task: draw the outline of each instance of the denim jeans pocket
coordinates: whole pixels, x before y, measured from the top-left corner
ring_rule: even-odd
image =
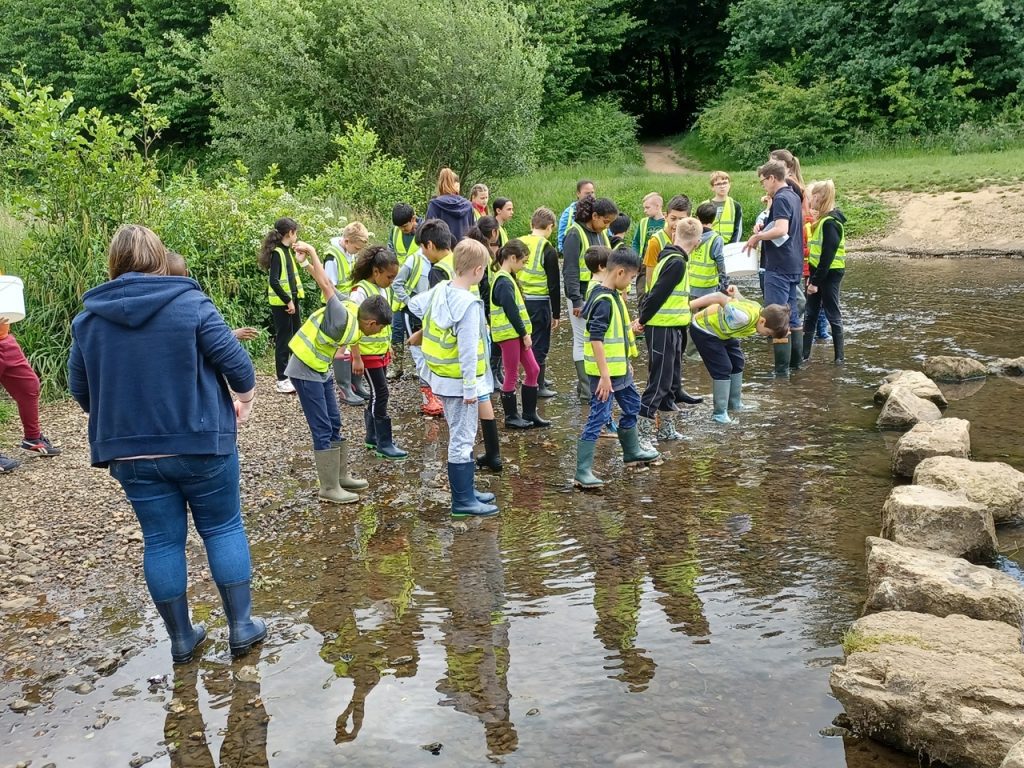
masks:
[[[113,478],[123,485],[127,483],[136,482],[135,464],[133,460],[112,460],[108,466],[108,471]]]
[[[179,455],[174,457],[184,476],[180,479],[202,479],[215,477],[224,471],[231,456],[212,455]]]

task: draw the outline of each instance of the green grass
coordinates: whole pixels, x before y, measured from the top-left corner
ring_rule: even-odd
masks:
[[[838,153],[807,159],[802,168],[805,181],[830,178],[835,181],[840,194],[867,194],[882,191],[971,191],[990,184],[1004,185],[1024,182],[1024,147],[1001,150],[956,153],[948,147],[906,142],[895,142],[885,145],[855,146]],[[694,131],[663,141],[675,149],[687,166],[706,171],[720,169],[729,171],[737,181],[737,174],[755,174],[755,168],[739,168],[736,163],[705,146]]]
[[[928,650],[932,647],[917,636],[887,633],[876,635],[870,635],[858,630],[851,629],[845,633],[842,639],[842,645],[846,656],[859,652],[873,652],[877,650],[883,645],[896,645],[913,646]]]
[[[13,422],[17,419],[17,410],[14,402],[4,396],[0,396],[0,430]]]

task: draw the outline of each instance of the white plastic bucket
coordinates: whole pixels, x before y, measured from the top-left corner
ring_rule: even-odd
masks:
[[[726,272],[729,277],[739,277],[757,274],[759,256],[756,249],[745,251],[745,242],[741,241],[735,243],[725,244],[723,251]]]
[[[17,277],[0,275],[0,318],[5,318],[12,323],[24,319],[25,315],[24,293],[22,280]]]

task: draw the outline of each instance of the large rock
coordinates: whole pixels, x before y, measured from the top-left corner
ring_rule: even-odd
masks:
[[[972,502],[962,495],[955,495],[939,489],[915,485],[897,487],[892,490],[883,507],[881,536],[903,546],[925,549],[971,560],[990,560],[996,555],[997,542],[992,515],[984,506]]]
[[[989,364],[988,369],[989,373],[1010,376],[1024,376],[1024,356],[1016,358],[1001,358]]]
[[[885,539],[869,537],[867,541],[868,598],[865,607],[865,613],[884,611],[912,611],[942,617],[958,613],[978,620],[999,621],[1020,629],[1024,613],[1024,587],[1015,579],[995,569],[971,564],[963,559],[920,549],[901,546]]]
[[[999,768],[1024,768],[1024,739],[1015,744],[1011,749],[1001,764]]]
[[[1004,462],[981,462],[952,457],[934,457],[924,459],[914,471],[913,480],[915,485],[926,486],[964,495],[969,500],[987,508],[996,523],[1024,519],[1024,474]]]
[[[920,462],[927,458],[937,456],[950,456],[967,459],[970,455],[970,423],[966,420],[954,418],[942,418],[935,421],[918,423],[903,435],[899,439],[893,452],[892,463],[892,470],[895,474],[906,477],[912,477],[915,469]]]
[[[922,366],[925,374],[933,379],[945,381],[961,381],[985,377],[989,374],[987,367],[980,362],[971,358],[952,356],[937,356],[927,358]]]
[[[1020,632],[1000,622],[986,622],[955,615],[943,618],[908,611],[871,614],[856,621],[844,640],[847,655],[845,663],[832,669],[830,682],[833,693],[845,709],[853,730],[911,753],[923,753],[933,760],[967,768],[993,768],[1001,763],[1008,752],[1024,735],[1024,655],[1020,650]]]
[[[877,423],[880,428],[887,429],[908,429],[919,422],[933,421],[941,418],[941,413],[936,405],[932,402],[917,396],[908,388],[898,385],[893,387],[881,410]]]
[[[882,384],[874,395],[875,402],[881,404],[889,397],[893,388],[898,385],[908,388],[917,396],[931,401],[941,408],[945,408],[948,403],[943,393],[934,381],[921,372],[910,370],[898,370],[886,376]]]

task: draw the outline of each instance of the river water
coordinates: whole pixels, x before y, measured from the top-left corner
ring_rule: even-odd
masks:
[[[763,341],[748,341],[748,399],[761,407],[727,428],[711,424],[707,405],[694,410],[687,423],[688,441],[669,445],[663,466],[624,472],[615,440],[600,440],[595,470],[609,485],[586,496],[570,488],[581,409],[564,393],[544,407],[555,428],[502,436],[507,471],[484,482],[497,493],[502,515],[490,520],[451,524],[435,477],[443,471],[445,430],[409,412],[397,432],[413,455],[407,464],[385,469],[393,481],[365,505],[338,509],[301,504],[281,519],[280,532],[253,547],[261,582],[256,609],[270,620],[272,634],[259,655],[232,664],[223,641],[207,644],[203,660],[172,672],[162,628],[152,632],[152,644],[84,695],[59,687],[48,706],[26,716],[0,712],[0,765],[30,759],[33,765],[107,766],[152,758],[151,766],[464,766],[494,763],[516,766],[868,766],[902,768],[919,763],[874,744],[822,734],[841,709],[828,691],[829,667],[842,659],[841,636],[860,611],[865,595],[863,539],[878,532],[881,505],[893,484],[887,458],[896,436],[876,431],[872,392],[886,371],[917,366],[926,355],[1019,356],[1024,328],[1024,262],[1004,260],[910,260],[861,258],[852,262],[844,287],[847,334],[846,367],[832,366],[830,346],[815,348],[815,362],[786,382],[768,378],[771,360]],[[1023,381],[994,378],[947,390],[950,415],[971,420],[974,458],[1006,461],[1024,469],[1024,422],[1019,415]],[[569,393],[568,327],[559,330],[551,368],[561,391]],[[1002,568],[1018,574],[1018,531],[1004,531]],[[686,363],[687,389],[708,394],[710,384],[700,363]],[[99,730],[91,726],[105,714],[113,719]]]

